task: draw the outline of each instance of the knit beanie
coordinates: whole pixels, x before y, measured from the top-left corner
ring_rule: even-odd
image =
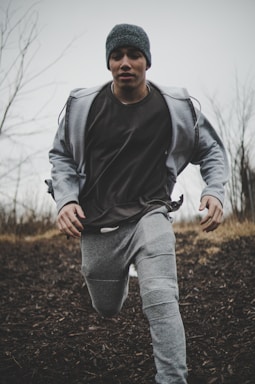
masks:
[[[145,31],[140,27],[135,25],[129,24],[117,24],[110,32],[106,40],[106,57],[107,67],[109,70],[109,58],[112,51],[118,48],[126,46],[131,46],[136,48],[144,54],[146,58],[148,67],[152,66],[151,65],[151,61],[150,44],[149,39]]]

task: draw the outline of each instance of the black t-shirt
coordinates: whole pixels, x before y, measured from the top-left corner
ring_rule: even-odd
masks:
[[[170,200],[167,189],[167,170],[165,164],[166,152],[169,147],[171,138],[171,121],[169,111],[161,94],[153,87],[148,95],[140,102],[133,104],[123,104],[112,94],[110,84],[107,84],[95,99],[90,110],[86,127],[85,151],[86,157],[86,184],[81,196],[81,205],[84,210],[86,218],[83,225],[98,227],[117,224],[126,221],[132,221],[138,219],[147,212]]]

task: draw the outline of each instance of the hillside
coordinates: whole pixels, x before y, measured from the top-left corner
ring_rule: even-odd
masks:
[[[78,242],[55,234],[36,238],[26,238],[22,240],[0,238],[0,275],[1,302],[0,313],[1,324],[0,341],[0,384],[7,384],[153,384],[155,374],[147,322],[142,313],[138,286],[136,277],[130,278],[130,294],[120,315],[112,319],[100,319],[92,309],[86,287],[80,274],[80,255]],[[189,373],[189,384],[254,384],[255,370],[254,362],[255,350],[255,302],[254,295],[255,235],[254,226],[224,226],[217,233],[202,235],[196,226],[176,227],[178,269],[180,293],[180,306],[186,331]]]

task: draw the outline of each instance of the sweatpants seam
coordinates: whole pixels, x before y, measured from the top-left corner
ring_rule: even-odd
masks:
[[[175,311],[171,316],[157,317],[150,319],[149,320],[150,323],[160,320],[171,319],[169,318],[175,317],[179,315],[179,311]]]
[[[150,255],[150,256],[148,255],[141,257],[140,256],[138,261],[135,261],[135,264],[138,265],[140,264],[140,262],[146,259],[149,259],[154,258],[160,256],[166,256],[175,257],[175,254],[173,253],[157,253],[159,254]]]
[[[145,306],[143,306],[143,309],[146,309],[158,306],[164,304],[162,305],[167,304],[176,303],[176,300],[173,300],[169,301],[165,301],[154,304],[149,305]]]
[[[145,291],[142,295],[144,299],[147,295],[150,295],[154,293],[155,292],[163,292],[161,293],[169,292],[169,294],[173,292],[171,291],[176,288],[175,285],[174,287],[168,288],[162,288],[156,289],[152,289],[146,292]]]
[[[122,279],[124,280],[120,279],[115,280],[109,279],[93,279],[86,277],[86,281],[87,280],[95,282],[119,282],[125,280],[125,278]]]
[[[157,288],[151,289],[147,292],[144,293],[144,295],[149,294],[147,293],[157,292],[168,291],[172,290],[168,287],[166,288]],[[172,286],[171,288],[173,288]]]
[[[150,280],[154,280],[154,281],[158,280],[162,280],[162,279],[166,280],[170,280],[174,282],[175,283],[174,286],[178,285],[177,284],[177,280],[175,276],[174,277],[170,276],[163,275],[161,276],[157,276],[156,278],[154,277],[149,277],[139,280],[139,283],[140,285],[145,282]]]

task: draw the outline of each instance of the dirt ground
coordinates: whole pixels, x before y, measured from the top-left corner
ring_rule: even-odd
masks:
[[[78,241],[68,240],[61,236],[56,236],[47,239],[15,241],[0,241],[0,286],[1,292],[0,323],[0,384],[153,384],[155,372],[148,324],[142,312],[138,286],[136,277],[130,278],[130,294],[120,315],[111,319],[102,319],[92,309],[87,290],[80,273],[80,255]],[[198,238],[195,230],[177,232],[177,257],[180,293],[180,307],[186,332],[189,375],[189,384],[255,384],[255,298],[254,293],[255,237],[249,235],[215,244],[212,238]]]

